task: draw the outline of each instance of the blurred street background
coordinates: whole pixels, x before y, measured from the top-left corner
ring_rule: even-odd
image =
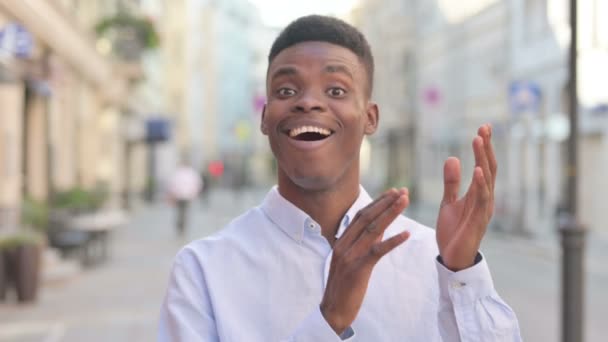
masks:
[[[380,130],[363,142],[361,163],[363,184],[373,196],[390,186],[408,186],[412,204],[406,213],[432,227],[443,190],[442,163],[449,156],[459,156],[467,180],[474,165],[471,141],[481,123],[491,123],[499,166],[495,214],[483,247],[499,291],[517,313],[525,341],[559,341],[561,329],[560,249],[557,220],[566,208],[567,144],[569,133],[568,52],[570,43],[569,0],[361,0],[292,2],[265,0],[0,0],[0,341],[153,341],[159,309],[173,256],[187,242],[211,234],[251,206],[257,205],[274,182],[276,167],[265,137],[258,130],[264,100],[268,48],[283,26],[299,16],[313,13],[335,15],[357,26],[369,39],[376,63],[373,99],[380,105]],[[608,0],[578,0],[578,9],[578,217],[588,230],[584,272],[586,341],[604,342],[608,333],[608,228],[605,217],[608,165]],[[175,214],[166,194],[169,181],[179,163],[188,163],[204,182],[202,194],[191,203],[184,235],[175,234]]]

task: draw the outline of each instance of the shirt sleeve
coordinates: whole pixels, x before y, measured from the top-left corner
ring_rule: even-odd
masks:
[[[470,268],[457,272],[452,272],[436,260],[440,293],[440,304],[438,316],[440,334],[443,342],[471,342],[482,341],[505,342],[521,342],[519,325],[515,313],[500,297],[495,290],[488,266],[484,258],[480,254],[481,260]]]
[[[193,252],[186,247],[177,255],[172,268],[166,293],[161,309],[158,333],[158,342],[202,341],[219,342],[215,320],[203,272]]]
[[[303,342],[320,341],[337,342],[353,340],[355,334],[353,329],[350,327],[346,329],[339,337],[327,322],[323,316],[319,307],[317,307],[298,327],[292,335],[282,342]]]

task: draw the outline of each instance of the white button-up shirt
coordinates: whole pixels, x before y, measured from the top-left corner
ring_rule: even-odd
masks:
[[[322,316],[319,306],[323,296],[332,254],[331,246],[321,234],[320,226],[304,212],[282,197],[276,187],[269,192],[261,205],[250,210],[213,235],[186,245],[176,256],[161,311],[158,341],[233,341],[237,342],[260,341],[417,341],[421,342],[438,341],[521,341],[517,319],[513,311],[496,293],[484,258],[471,268],[458,272],[452,272],[437,262],[438,248],[433,230],[403,216],[398,217],[385,231],[385,239],[404,230],[410,231],[411,238],[381,259],[374,268],[362,306],[350,328],[341,336],[337,336]],[[359,197],[345,215],[338,233],[339,237],[357,212],[373,200],[362,187]]]

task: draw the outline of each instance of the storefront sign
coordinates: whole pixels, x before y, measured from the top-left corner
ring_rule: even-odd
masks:
[[[146,141],[152,143],[157,142],[161,142],[166,141],[170,139],[170,123],[167,119],[161,118],[155,118],[146,120]]]

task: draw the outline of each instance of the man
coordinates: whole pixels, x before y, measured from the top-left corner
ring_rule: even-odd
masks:
[[[463,198],[457,198],[461,180],[459,160],[448,158],[444,168],[445,191],[435,231],[399,214],[409,205],[408,189],[389,190],[373,201],[359,184],[359,151],[363,137],[376,131],[379,120],[378,106],[372,101],[373,59],[365,38],[353,27],[337,19],[309,15],[292,22],[276,39],[270,51],[267,78],[267,102],[261,122],[261,131],[266,135],[278,163],[278,186],[272,189],[259,207],[253,208],[211,237],[194,242],[182,249],[176,257],[161,314],[159,340],[166,341],[521,341],[516,316],[494,291],[487,264],[478,250],[492,213],[496,163],[490,140],[491,128],[483,125],[472,143],[476,162],[471,184]]]
[[[184,161],[178,167],[174,172],[169,180],[167,192],[170,203],[176,207],[176,229],[179,235],[184,235],[187,224],[187,219],[189,203],[198,196],[203,186],[202,181],[198,173]]]

